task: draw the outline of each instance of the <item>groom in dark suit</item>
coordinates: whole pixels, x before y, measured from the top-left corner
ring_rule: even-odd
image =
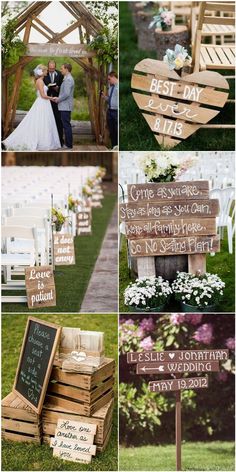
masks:
[[[63,76],[61,72],[56,69],[56,65],[55,61],[51,60],[48,63],[48,72],[47,76],[44,77],[44,82],[47,87],[48,85],[48,88],[47,95],[53,97],[58,97],[59,95],[61,85],[64,77]],[[64,143],[63,136],[63,128],[60,111],[58,110],[58,106],[56,102],[52,101],[51,100],[51,105],[53,110],[60,141],[62,147]],[[50,84],[56,84],[51,86],[50,85]]]

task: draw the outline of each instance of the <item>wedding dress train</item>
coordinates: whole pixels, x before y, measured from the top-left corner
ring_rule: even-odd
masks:
[[[39,91],[37,91],[37,98],[24,118],[17,127],[3,142],[7,150],[18,151],[38,151],[55,150],[61,148],[58,132],[50,100],[42,98]],[[48,86],[44,85],[44,92],[47,93]]]

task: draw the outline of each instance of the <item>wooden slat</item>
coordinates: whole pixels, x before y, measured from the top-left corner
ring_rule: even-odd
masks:
[[[131,184],[127,184],[128,202],[132,202],[145,201],[143,202],[152,201],[156,202],[161,201],[186,200],[186,197],[188,200],[205,199],[209,200],[209,181],[205,180],[195,180],[191,181],[181,181],[169,182],[153,183]]]
[[[212,24],[217,25],[215,24],[226,25],[233,25],[235,24],[235,20],[232,16],[232,18],[228,17],[210,16],[204,16],[203,20],[204,24]]]
[[[205,11],[213,11],[230,12],[234,12],[235,10],[235,6],[234,2],[228,2],[222,1],[220,2],[206,2],[205,7]]]
[[[162,238],[154,239],[145,239],[129,240],[129,247],[130,253],[132,257],[142,257],[174,255],[187,254],[195,254],[219,252],[220,250],[220,241],[219,236],[205,236],[199,237],[194,236],[186,238],[174,238],[160,239]]]
[[[2,428],[5,430],[10,430],[15,432],[19,432],[27,434],[35,435],[39,436],[40,435],[39,426],[38,424],[32,423],[28,423],[24,421],[19,421],[11,419],[2,418]]]
[[[157,96],[149,96],[133,92],[133,96],[136,102],[140,109],[144,109],[150,112],[154,112],[156,107],[157,112],[159,108],[159,110],[163,111],[163,115],[172,117],[180,119],[191,122],[203,123],[207,123],[211,120],[218,114],[218,110],[211,110],[207,108],[201,107],[197,107],[196,105],[180,103],[176,104],[176,101],[161,99]]]
[[[191,102],[194,102],[210,105],[221,107],[224,106],[228,96],[228,94],[224,92],[218,91],[211,89],[206,88],[201,90],[199,97],[195,96],[195,99],[190,99]],[[151,91],[152,78],[150,77],[133,74],[132,76],[131,87],[135,89],[144,91],[150,93],[156,94],[152,89]],[[180,84],[179,88],[176,83],[176,85],[173,90],[173,92],[170,98],[185,99],[182,91],[178,89],[185,84]],[[166,95],[160,94],[159,95],[164,97],[162,98],[167,98]],[[159,75],[155,78],[162,80]]]
[[[215,218],[206,218],[202,221],[196,218],[197,219],[191,219],[165,220],[137,221],[126,223],[125,227],[126,235],[126,239],[151,238],[158,237],[160,238],[179,237],[207,235],[216,235],[216,223]]]
[[[153,132],[166,135],[175,137],[179,139],[185,139],[198,130],[202,126],[195,124],[189,124],[179,120],[174,120],[171,118],[165,119],[160,115],[156,114],[155,116],[142,113],[142,114],[146,120],[150,127]]]
[[[29,436],[21,434],[17,434],[17,433],[3,431],[2,434],[2,438],[7,440],[19,442],[32,442],[36,443],[41,444],[41,438],[36,436]]]
[[[164,220],[167,216],[171,219],[176,217],[181,218],[187,218],[194,217],[203,218],[216,217],[219,212],[219,201],[216,199],[207,200],[199,200],[195,202],[185,203],[180,201],[172,202],[148,202],[128,203],[120,204],[120,217],[121,221],[128,221],[148,219],[157,219]]]

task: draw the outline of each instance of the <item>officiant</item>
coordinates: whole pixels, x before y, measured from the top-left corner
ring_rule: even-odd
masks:
[[[53,97],[58,97],[59,95],[61,85],[63,80],[63,76],[61,72],[56,69],[56,62],[52,60],[51,59],[48,63],[48,72],[47,76],[44,77],[44,82],[45,84],[48,88],[47,95]],[[58,105],[55,101],[51,101],[51,105],[53,110],[60,141],[62,147],[64,143],[63,136],[63,128],[62,124],[60,111],[58,109]]]

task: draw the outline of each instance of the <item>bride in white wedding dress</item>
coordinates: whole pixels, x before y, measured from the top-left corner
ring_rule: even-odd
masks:
[[[55,119],[50,101],[54,98],[47,96],[47,91],[48,87],[44,84],[43,79],[47,74],[47,67],[40,64],[34,70],[36,90],[37,90],[37,98],[24,118],[17,127],[3,142],[4,145],[7,150],[18,151],[44,151],[60,149],[61,147]]]

